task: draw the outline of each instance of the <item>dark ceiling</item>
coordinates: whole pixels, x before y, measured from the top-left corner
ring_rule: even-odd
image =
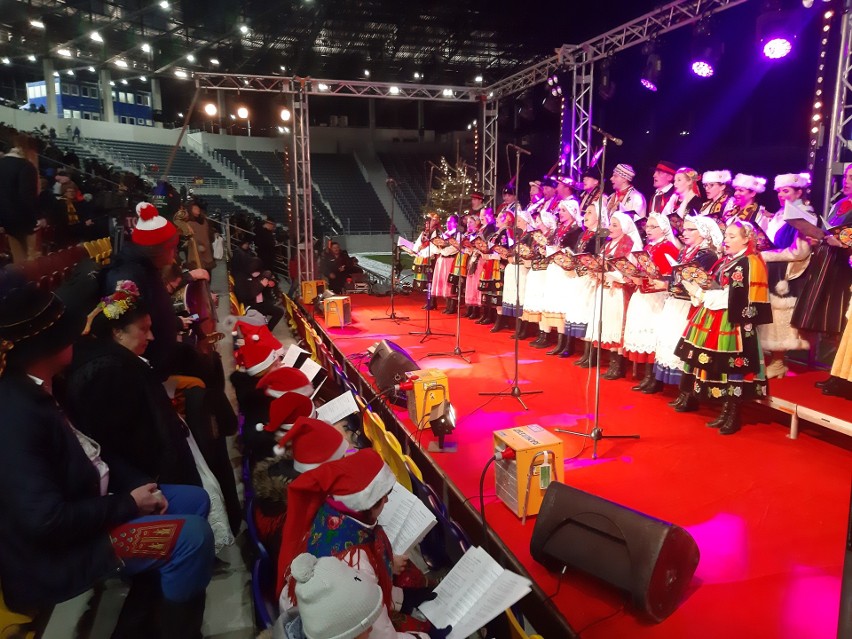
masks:
[[[165,71],[176,65],[191,70],[217,70],[238,73],[301,75],[349,80],[368,78],[379,81],[419,81],[427,83],[472,84],[479,74],[486,85],[552,53],[560,44],[581,42],[653,9],[659,3],[648,0],[609,0],[589,2],[546,0],[523,2],[472,0],[234,0],[170,0],[169,8],[162,8],[159,0],[6,0],[0,20],[0,55],[25,61],[27,55],[55,54],[61,46],[72,49],[73,58],[61,60],[57,68],[80,68],[121,58],[129,62],[128,73],[139,75]],[[88,35],[96,28],[105,42],[101,45],[92,41]],[[143,42],[151,45],[151,53],[141,51]],[[32,20],[43,22],[44,30],[31,25]],[[195,55],[195,63],[186,60],[188,54]],[[215,67],[210,64],[211,57],[221,63]]]

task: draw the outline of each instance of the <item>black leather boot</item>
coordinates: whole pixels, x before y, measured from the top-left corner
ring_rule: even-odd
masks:
[[[543,347],[546,343],[547,338],[547,334],[544,330],[539,330],[538,336],[536,340],[532,341],[529,345],[534,348],[539,348]]]
[[[644,394],[655,394],[663,391],[664,385],[660,380],[656,379],[653,368],[653,365],[651,365],[651,380],[647,386],[641,392]]]
[[[584,347],[583,354],[573,365],[584,368],[588,368],[589,360],[591,355],[592,345],[590,341],[584,341]]]
[[[482,307],[482,311],[481,316],[476,322],[476,324],[483,325],[490,324],[490,316],[493,309],[490,307]]]
[[[515,330],[513,335],[514,339],[524,339],[526,331],[526,322],[519,317],[515,317]]]
[[[741,429],[740,406],[740,402],[735,399],[729,399],[726,403],[730,404],[726,418],[724,422],[719,429],[719,433],[723,435],[728,435],[736,433]]]
[[[675,399],[667,404],[675,408],[686,401],[687,396],[691,394],[694,381],[694,375],[684,373],[681,376],[679,383],[679,396]]]
[[[473,314],[475,307],[471,305],[467,305],[466,310],[464,317],[467,318],[471,318]]]
[[[553,342],[550,331],[541,331],[543,335],[542,342],[538,345],[534,343],[531,345],[535,348],[540,349],[544,349],[549,347]]]
[[[575,347],[575,338],[571,336],[565,335],[565,345],[559,354],[559,358],[566,358],[570,357],[574,355]]]
[[[436,302],[434,298],[427,298],[426,302],[422,308],[425,310],[435,310],[437,307]]]
[[[699,402],[697,397],[693,393],[688,393],[684,399],[683,403],[675,406],[675,411],[680,413],[689,412],[696,412],[699,408]]]
[[[456,313],[457,307],[457,300],[454,298],[448,298],[447,301],[446,308],[442,312],[442,314],[450,315]]]
[[[472,313],[467,317],[472,320],[476,320],[480,319],[482,311],[481,307],[479,306],[472,306],[473,310]]]
[[[490,330],[491,333],[495,333],[501,330],[506,327],[505,318],[503,314],[497,314],[494,324]]]
[[[609,366],[606,372],[602,377],[608,380],[613,380],[623,378],[626,376],[625,369],[624,357],[616,352],[610,352]]]
[[[653,364],[645,364],[645,373],[642,380],[631,388],[632,391],[643,391],[655,380],[653,368]]]
[[[483,325],[491,325],[495,323],[498,315],[496,307],[491,307],[488,312],[487,322],[483,322]]]
[[[557,342],[554,348],[549,351],[547,351],[547,355],[558,355],[562,351],[565,346],[566,336],[562,333],[558,333]]]
[[[715,419],[710,421],[706,423],[706,426],[710,428],[719,428],[726,422],[732,403],[727,399],[723,404],[719,414]]]

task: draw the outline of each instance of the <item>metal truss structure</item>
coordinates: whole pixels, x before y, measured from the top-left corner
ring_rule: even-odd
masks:
[[[310,156],[309,113],[308,96],[306,90],[300,90],[293,97],[293,130],[291,164],[293,179],[292,199],[294,203],[291,216],[295,218],[295,237],[297,260],[297,272],[308,280],[315,279],[313,253],[313,226],[312,185],[310,167]]]
[[[482,147],[481,151],[482,157],[480,176],[481,180],[480,186],[486,199],[491,199],[496,205],[498,192],[497,183],[498,153],[498,101],[483,101],[481,122],[482,132]]]
[[[833,177],[843,173],[844,165],[852,153],[852,50],[852,14],[847,9],[841,17],[840,49],[837,64],[837,74],[834,87],[833,103],[829,102],[828,95],[823,102],[832,105],[827,128],[828,133],[825,146],[826,160],[824,182],[823,215],[827,215],[830,207],[831,184]]]

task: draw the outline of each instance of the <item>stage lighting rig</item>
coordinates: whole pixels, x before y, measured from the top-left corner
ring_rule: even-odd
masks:
[[[645,66],[642,74],[640,78],[640,82],[643,87],[648,90],[654,92],[658,90],[662,68],[661,59],[655,50],[657,49],[655,41],[651,40],[643,46],[642,53],[647,56]]]
[[[760,50],[763,56],[770,60],[776,60],[784,58],[792,52],[794,41],[796,37],[796,24],[795,17],[791,11],[783,10],[779,2],[775,0],[769,0],[764,6],[764,10],[757,19],[756,27]]]
[[[697,77],[708,78],[714,75],[723,51],[723,43],[711,33],[709,20],[702,20],[696,25],[693,35],[691,70]]]
[[[456,425],[456,413],[451,403],[445,400],[431,409],[429,415],[429,424],[433,433],[438,439],[437,445],[433,442],[429,447],[429,452],[456,452],[457,446],[455,443],[445,442],[445,437],[453,433]]]

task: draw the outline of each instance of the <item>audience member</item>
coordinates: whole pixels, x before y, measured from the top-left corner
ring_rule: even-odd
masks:
[[[362,269],[356,265],[355,261],[349,256],[348,252],[342,250],[338,242],[331,242],[327,251],[324,252],[321,259],[321,271],[323,276],[329,280],[329,289],[338,294],[343,293],[347,279],[354,273],[363,273]]]
[[[0,229],[4,230],[8,238],[13,262],[18,263],[37,257],[35,230],[45,225],[45,219],[41,217],[38,202],[38,170],[37,147],[35,141],[27,135],[19,134],[13,140],[14,147],[0,159]]]

